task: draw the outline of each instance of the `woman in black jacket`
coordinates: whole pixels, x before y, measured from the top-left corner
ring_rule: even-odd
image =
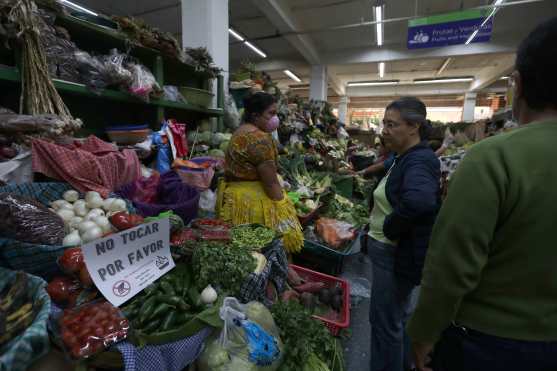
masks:
[[[419,99],[412,97],[404,97],[393,102],[387,107],[383,121],[383,137],[386,143],[397,155],[395,161],[377,187],[373,194],[374,206],[371,214],[370,229],[367,248],[372,262],[373,278],[370,307],[371,337],[371,371],[402,371],[410,366],[409,346],[404,329],[405,321],[411,313],[412,296],[416,294],[420,279],[430,235],[440,204],[439,192],[440,174],[440,162],[427,143],[428,132],[431,128],[426,118],[426,107]]]

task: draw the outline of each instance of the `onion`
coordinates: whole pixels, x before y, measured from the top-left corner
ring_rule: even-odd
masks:
[[[109,211],[117,211],[115,212],[122,211],[127,211],[127,207],[126,202],[122,199],[115,199],[110,205],[109,209],[111,210]]]
[[[97,227],[97,226],[94,222],[87,220],[82,222],[78,225],[79,232],[83,235],[86,231],[91,229]]]
[[[74,231],[67,235],[63,240],[63,246],[77,246],[81,245],[81,239],[78,231],[74,229]]]
[[[208,285],[201,293],[201,301],[205,304],[210,304],[214,303],[217,299],[218,295],[215,289],[210,285]]]
[[[103,233],[106,233],[111,232],[111,225],[108,219],[104,216],[97,216],[92,219],[92,220],[96,225],[102,229]]]
[[[105,211],[110,211],[110,205],[117,199],[113,198],[108,198],[103,201],[103,206],[102,206]]]
[[[69,222],[75,215],[73,210],[65,209],[65,208],[57,211],[57,215],[60,216],[65,223]]]
[[[72,202],[72,203],[78,200],[79,198],[79,194],[77,191],[73,190],[69,190],[65,192],[64,191],[63,197],[65,201]]]
[[[102,229],[95,225],[94,227],[86,230],[82,235],[83,242],[86,243],[93,241],[102,237],[103,235]]]
[[[94,209],[102,207],[103,203],[103,201],[101,197],[94,197],[88,200],[87,201],[87,207],[91,209]]]
[[[99,209],[93,209],[89,211],[85,217],[86,220],[90,220],[98,216],[105,216],[105,214],[103,210]]]
[[[78,201],[74,203],[74,210],[75,214],[81,217],[83,217],[88,214],[88,209],[84,201],[80,202],[81,201]]]
[[[80,216],[75,216],[69,220],[68,225],[71,229],[77,229],[79,225],[83,220],[84,219]]]
[[[101,198],[100,194],[98,192],[92,191],[90,191],[85,194],[85,199],[88,203],[91,199],[96,198]]]
[[[52,201],[51,205],[53,209],[58,210],[62,208],[64,206],[66,206],[67,209],[69,204],[70,208],[73,208],[71,204],[65,200],[57,200],[53,202]]]

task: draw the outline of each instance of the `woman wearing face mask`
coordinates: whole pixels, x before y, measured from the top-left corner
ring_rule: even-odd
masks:
[[[440,204],[439,190],[440,178],[440,163],[427,141],[430,125],[426,118],[426,106],[415,97],[404,97],[393,102],[387,107],[383,121],[383,138],[389,149],[396,153],[395,159],[373,194],[374,206],[371,214],[370,229],[367,247],[372,263],[373,282],[370,305],[371,339],[371,371],[402,371],[410,368],[409,342],[404,329],[405,323],[412,311],[412,302],[417,290],[432,229]]]
[[[259,223],[275,229],[282,234],[285,248],[290,252],[298,252],[303,244],[303,233],[294,207],[281,187],[277,173],[277,159],[278,155],[277,146],[271,135],[279,126],[279,120],[277,116],[277,105],[272,95],[260,92],[252,95],[244,100],[244,114],[243,123],[233,135],[226,153],[225,181],[220,183],[217,204],[217,210],[219,217],[234,224]]]

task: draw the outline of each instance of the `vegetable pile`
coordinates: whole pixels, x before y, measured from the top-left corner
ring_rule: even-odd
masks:
[[[74,310],[66,310],[59,320],[59,324],[62,340],[66,348],[74,358],[81,358],[90,356],[103,350],[113,344],[127,337],[129,326],[128,320],[123,318],[118,308],[114,307],[109,302],[104,302],[89,303]]]
[[[366,208],[361,204],[355,204],[345,197],[335,194],[326,202],[326,207],[323,213],[323,216],[338,220],[344,221],[351,224],[356,228],[359,228],[369,222],[369,214]]]
[[[20,334],[32,324],[43,303],[41,302],[33,302],[32,293],[28,286],[28,276],[24,273],[19,271],[12,282],[6,283],[3,289],[0,293],[0,347]]]
[[[322,322],[316,319],[312,318],[310,313],[303,308],[300,304],[293,301],[275,303],[271,309],[275,321],[280,330],[280,336],[285,345],[286,350],[283,364],[279,371],[318,370],[343,371],[344,367],[342,348],[329,332]],[[313,368],[317,363],[320,368]],[[321,363],[314,359],[317,358]]]
[[[196,314],[205,309],[207,305],[212,304],[217,300],[217,293],[208,286],[201,294],[192,281],[192,273],[190,267],[180,266],[165,275],[160,279],[144,289],[143,293],[139,294],[123,307],[124,315],[131,321],[134,330],[147,334],[151,334],[168,331],[184,325],[194,318]]]
[[[276,232],[270,228],[260,225],[242,225],[233,227],[231,231],[233,247],[249,248],[255,251],[258,251],[270,244],[276,236]]]
[[[195,273],[195,281],[198,288],[201,289],[210,285],[218,289],[223,293],[235,296],[239,293],[242,284],[249,274],[262,270],[261,265],[250,249],[242,247],[231,247],[222,243],[212,242],[200,242],[194,251],[192,259],[192,266]]]

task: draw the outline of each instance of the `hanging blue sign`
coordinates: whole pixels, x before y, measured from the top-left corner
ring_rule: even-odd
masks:
[[[472,35],[476,33],[471,42],[474,43],[490,41],[493,24],[493,17],[490,17],[488,21],[484,23],[490,12],[489,8],[480,10],[470,10],[410,20],[408,24],[408,38],[407,43],[408,49],[415,49],[447,46],[452,45],[465,44]]]

